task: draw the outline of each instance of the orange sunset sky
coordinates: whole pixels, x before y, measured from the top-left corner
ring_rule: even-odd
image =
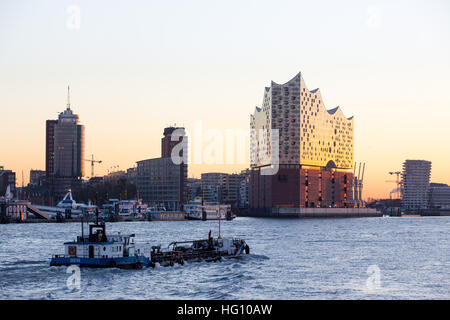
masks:
[[[432,182],[450,183],[450,43],[450,3],[445,1],[240,1],[20,1],[5,0],[0,2],[0,165],[17,172],[17,185],[28,182],[30,169],[45,169],[45,119],[55,119],[66,106],[67,84],[71,89],[71,107],[85,126],[85,157],[92,155],[104,162],[95,168],[97,176],[105,174],[114,166],[124,169],[134,166],[136,161],[160,156],[160,143],[164,127],[175,124],[191,129],[200,120],[204,129],[215,129],[224,134],[227,129],[248,130],[250,115],[262,102],[264,88],[272,81],[283,84],[301,71],[309,89],[320,88],[327,109],[340,105],[346,117],[355,116],[355,161],[366,163],[363,197],[387,197],[395,186],[388,172],[400,170],[404,159],[422,159],[432,161]],[[193,165],[189,167],[189,177],[199,177],[201,173],[213,171],[238,172],[248,166],[248,162],[231,165]],[[86,162],[85,175],[90,176],[90,165]],[[209,146],[206,137],[202,147]]]

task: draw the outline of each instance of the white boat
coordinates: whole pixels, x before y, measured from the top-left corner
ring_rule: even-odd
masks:
[[[146,212],[148,206],[144,204],[142,204],[141,200],[121,200],[123,201],[119,201],[119,216],[133,216],[143,214]]]
[[[194,201],[196,202],[185,204],[184,209],[186,219],[193,220],[219,220],[219,211],[220,213],[220,220],[230,220],[234,218],[231,212],[231,206],[227,204],[218,204],[202,203],[198,201]]]
[[[33,205],[35,208],[48,215],[52,219],[56,219],[59,215],[64,217],[67,209],[70,209],[70,215],[72,218],[79,217],[83,214],[89,215],[93,216],[98,208],[99,207],[90,203],[89,204],[79,203],[74,200],[71,191],[69,191],[62,200],[58,202],[56,206]]]
[[[56,206],[59,208],[62,208],[67,209],[65,208],[72,209],[78,209],[79,206],[75,200],[73,199],[71,191],[69,191],[64,197],[61,201],[60,200]]]

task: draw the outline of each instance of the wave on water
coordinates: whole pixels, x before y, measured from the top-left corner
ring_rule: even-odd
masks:
[[[2,262],[0,266],[8,266],[25,265],[31,265],[40,264],[49,263],[49,260],[18,260],[14,261],[10,261]]]

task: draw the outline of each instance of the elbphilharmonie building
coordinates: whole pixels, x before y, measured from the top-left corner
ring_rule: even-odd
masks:
[[[323,102],[319,89],[309,90],[300,72],[294,78],[283,84],[278,84],[272,81],[271,86],[265,88],[262,106],[256,108],[250,119],[251,137],[250,148],[252,172],[250,182],[250,207],[254,210],[264,210],[275,207],[351,207],[351,184],[353,180],[354,146],[353,142],[354,126],[353,117],[347,118],[339,107],[327,110]]]

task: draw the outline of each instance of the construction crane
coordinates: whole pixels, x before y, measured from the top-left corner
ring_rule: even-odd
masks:
[[[91,178],[95,177],[94,176],[94,165],[95,163],[99,163],[99,164],[103,162],[100,160],[94,160],[94,156],[92,153],[92,159],[86,159],[84,160],[91,163]]]
[[[399,199],[400,197],[400,192],[401,188],[400,175],[403,173],[399,171],[394,171],[396,172],[389,172],[390,175],[396,175],[397,177],[396,181],[395,181],[397,185],[397,193]]]

